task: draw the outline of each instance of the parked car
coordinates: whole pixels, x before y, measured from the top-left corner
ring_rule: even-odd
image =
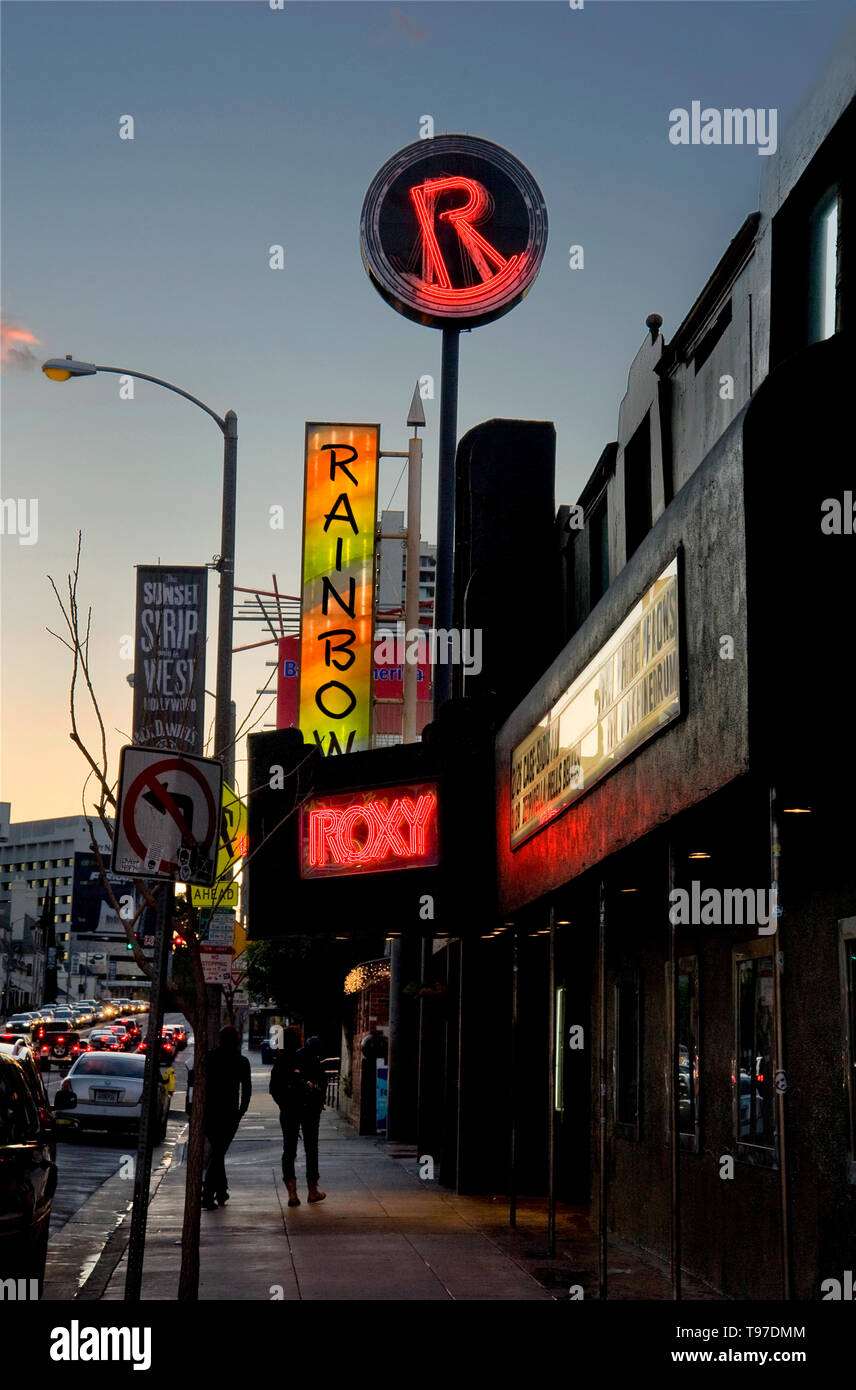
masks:
[[[59,1088],[54,1101],[59,1132],[66,1133],[88,1128],[107,1130],[139,1130],[145,1058],[134,1054],[92,1052],[78,1058]],[[162,1077],[157,1089],[157,1119],[154,1143],[161,1143],[165,1137],[170,1104],[169,1095]]]
[[[260,1048],[262,1064],[267,1065],[273,1064],[278,1054],[282,1037],[282,1025],[276,1025],[261,1043]]]
[[[57,1173],[53,1119],[37,1069],[23,1060],[0,1052],[0,1279],[38,1279],[38,1293],[42,1294],[53,1195],[57,1184]]]
[[[30,1035],[27,1033],[15,1032],[8,1030],[0,1032],[0,1051],[17,1058],[26,1057],[30,1063],[35,1063],[35,1056]]]

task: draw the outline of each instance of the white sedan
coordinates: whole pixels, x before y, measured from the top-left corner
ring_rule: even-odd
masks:
[[[145,1062],[145,1055],[93,1052],[79,1056],[57,1092],[54,1102],[59,1132],[93,1127],[104,1130],[139,1130]],[[157,1145],[165,1138],[170,1107],[170,1098],[160,1072],[157,1092],[157,1116],[154,1141]]]

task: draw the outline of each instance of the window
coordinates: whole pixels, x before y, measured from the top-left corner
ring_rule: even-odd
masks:
[[[39,1114],[17,1066],[0,1066],[0,1144],[9,1145],[24,1143],[38,1138],[40,1130]]]
[[[631,1138],[639,1139],[640,1099],[640,1033],[639,972],[633,971],[620,975],[615,986],[615,1120],[618,1131]]]
[[[678,974],[677,1037],[679,1056],[676,1082],[678,1094],[680,1147],[698,1152],[700,1132],[699,1115],[699,969],[696,955],[679,959]],[[671,1126],[667,1107],[666,1122],[666,1135],[668,1143]],[[670,984],[670,966],[666,963],[666,984],[668,992]]]
[[[776,1065],[774,1055],[775,968],[771,942],[759,940],[734,951],[735,1057],[732,1079],[735,1133],[740,1157],[750,1157],[766,1149],[768,1162],[776,1145],[774,1072]]]
[[[842,989],[844,1046],[843,1051],[844,1079],[848,1110],[847,1123],[848,1144],[847,1163],[849,1183],[856,1185],[856,916],[839,921],[839,933],[841,977]]]
[[[607,499],[605,493],[591,513],[589,520],[589,548],[590,588],[589,592],[590,606],[592,609],[608,587],[610,582],[609,565],[609,543]]]
[[[730,298],[712,326],[704,335],[695,350],[693,357],[694,374],[697,374],[701,367],[711,354],[714,348],[724,334],[732,319],[732,302]]]
[[[624,452],[626,560],[628,560],[651,529],[652,521],[650,411],[626,446]]]
[[[810,218],[809,241],[809,295],[808,342],[813,343],[828,339],[836,332],[839,301],[839,189],[835,187],[827,193],[814,210]]]

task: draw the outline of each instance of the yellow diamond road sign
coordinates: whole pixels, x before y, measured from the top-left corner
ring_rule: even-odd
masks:
[[[246,804],[241,800],[233,789],[224,784],[223,789],[220,835],[217,864],[217,878],[225,877],[231,869],[232,875],[238,868],[247,848],[248,819]]]

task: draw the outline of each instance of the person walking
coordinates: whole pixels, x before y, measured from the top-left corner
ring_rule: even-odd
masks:
[[[280,1110],[280,1120],[283,1137],[282,1174],[288,1193],[288,1207],[301,1205],[297,1192],[295,1165],[298,1141],[302,1128],[306,1155],[310,1203],[323,1200],[326,1195],[318,1188],[318,1128],[324,1093],[320,1092],[321,1104],[316,1100],[315,1069],[312,1052],[303,1047],[303,1036],[299,1027],[291,1026],[284,1030],[282,1046],[273,1066],[269,1089]]]
[[[326,1087],[326,1077],[321,1066],[319,1037],[311,1036],[297,1054],[297,1063],[305,1085],[303,1106],[302,1131],[306,1163],[309,1203],[323,1201],[327,1194],[319,1189],[319,1135],[320,1117],[325,1105]]]
[[[206,1145],[202,1198],[202,1207],[207,1210],[214,1209],[218,1202],[222,1207],[229,1199],[225,1166],[225,1157],[239,1124],[249,1105],[252,1090],[249,1060],[241,1054],[240,1036],[234,1026],[228,1025],[220,1031],[218,1047],[207,1052],[204,1122]]]

